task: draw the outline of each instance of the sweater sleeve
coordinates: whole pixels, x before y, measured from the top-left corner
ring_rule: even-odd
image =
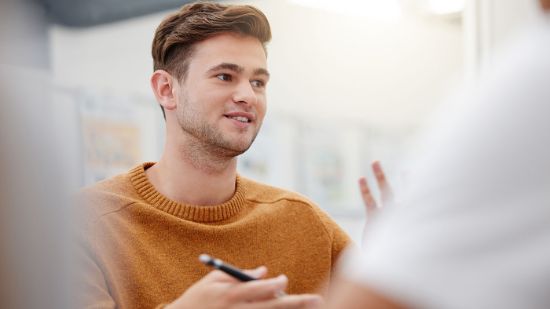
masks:
[[[75,288],[73,298],[76,307],[89,309],[96,308],[116,308],[117,305],[110,292],[106,278],[97,257],[97,251],[92,240],[94,233],[93,223],[98,216],[94,211],[93,202],[100,202],[93,200],[94,195],[92,190],[80,190],[74,198],[75,209],[73,213],[74,218],[73,233],[73,256],[74,270],[72,276]]]
[[[75,207],[73,224],[73,242],[72,246],[74,270],[71,276],[74,283],[74,292],[71,300],[75,304],[74,308],[95,309],[136,308],[151,308],[160,309],[167,306],[166,299],[162,297],[149,299],[138,298],[139,291],[132,289],[132,286],[144,291],[151,286],[144,287],[133,277],[116,271],[120,269],[120,264],[113,264],[113,259],[120,255],[120,259],[127,264],[133,261],[115,246],[119,243],[115,239],[126,240],[131,237],[116,238],[124,233],[119,227],[120,222],[108,223],[108,216],[129,205],[128,201],[117,196],[104,194],[91,187],[80,192],[75,198]]]
[[[347,234],[329,215],[322,210],[318,209],[317,213],[327,232],[331,242],[332,256],[332,267],[334,268],[338,261],[345,248],[352,244],[351,238]]]
[[[76,283],[76,293],[74,300],[76,303],[76,308],[91,309],[111,309],[124,307],[117,301],[111,292],[108,282],[100,263],[96,255],[97,249],[94,249],[93,242],[85,237],[80,237],[76,244],[75,255],[76,269],[74,276]],[[162,303],[153,307],[156,309],[164,308],[169,303]]]
[[[109,291],[103,272],[94,259],[89,249],[85,244],[79,241],[76,245],[76,264],[77,268],[75,274],[77,287],[76,296],[76,301],[79,308],[88,308],[86,309],[99,308],[105,309],[110,308],[116,308],[116,304]]]
[[[353,243],[347,233],[343,231],[341,227],[331,220],[330,222],[332,226],[333,231],[332,244],[332,258],[333,264],[332,262],[333,269],[341,257],[341,256],[345,248],[346,248]]]

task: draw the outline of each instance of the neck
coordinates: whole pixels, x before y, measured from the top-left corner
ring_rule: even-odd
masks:
[[[176,143],[167,142],[162,156],[159,162],[146,171],[146,175],[157,191],[174,201],[185,204],[198,205],[216,205],[225,202],[231,198],[235,191],[237,157],[222,157],[214,155],[210,152],[187,145],[193,143],[180,144],[175,147]]]

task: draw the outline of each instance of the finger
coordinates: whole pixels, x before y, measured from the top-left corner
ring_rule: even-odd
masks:
[[[203,278],[199,280],[206,283],[218,282],[229,283],[236,283],[240,282],[240,281],[222,271],[216,269],[211,271],[203,277]]]
[[[244,309],[303,309],[305,308],[310,309],[314,309],[321,308],[324,302],[321,296],[312,294],[302,294],[300,295],[291,295],[262,302],[251,303],[247,304],[242,307]]]
[[[361,195],[362,198],[366,208],[367,214],[372,212],[373,211],[377,208],[376,202],[370,190],[365,177],[360,177],[358,182]]]
[[[265,276],[267,273],[267,268],[264,266],[260,266],[254,269],[249,269],[243,270],[243,272],[250,276],[255,278],[258,279],[265,277]]]
[[[256,302],[274,298],[279,291],[284,291],[288,283],[288,277],[282,275],[269,279],[255,280],[233,286],[227,297],[233,302],[239,303],[242,302]]]
[[[381,198],[384,204],[392,201],[393,197],[393,193],[391,188],[388,182],[387,181],[385,174],[379,161],[374,161],[372,164],[372,169],[374,173],[377,183],[380,189]]]

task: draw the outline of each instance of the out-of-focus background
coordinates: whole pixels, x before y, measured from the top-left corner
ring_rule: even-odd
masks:
[[[524,1],[403,0],[259,0],[229,2],[254,4],[265,12],[272,25],[273,39],[268,48],[268,62],[272,77],[268,89],[268,112],[265,125],[251,149],[239,159],[239,169],[242,174],[274,185],[297,191],[309,197],[330,213],[358,241],[365,216],[356,183],[358,177],[365,174],[374,186],[369,164],[376,159],[381,160],[396,190],[406,177],[406,157],[414,152],[415,138],[426,126],[434,109],[465,77],[474,75],[491,49],[514,30],[514,26],[531,14],[533,3]],[[79,1],[49,0],[50,8],[56,19],[48,27],[50,63],[54,82],[56,115],[64,120],[63,134],[73,158],[71,181],[75,186],[85,185],[127,170],[139,162],[158,160],[163,145],[164,121],[150,89],[149,78],[152,71],[150,48],[154,32],[161,19],[186,1]]]
[[[455,87],[466,80],[475,81],[478,74],[491,65],[494,52],[536,14],[536,0],[252,0],[238,2],[255,5],[264,11],[272,24],[273,39],[269,46],[268,62],[272,77],[268,89],[268,112],[264,128],[251,149],[240,158],[239,169],[242,174],[273,185],[295,190],[309,197],[328,212],[359,242],[365,218],[356,184],[357,177],[364,175],[374,184],[369,165],[375,159],[381,160],[396,190],[406,178],[408,157],[415,153],[416,137],[429,127],[431,115]],[[158,160],[163,144],[164,120],[149,88],[149,77],[152,72],[150,45],[156,27],[163,17],[188,1],[157,0],[1,0],[0,5],[0,196],[0,296],[7,308],[70,308],[65,297],[67,289],[66,281],[68,194],[83,186],[127,170],[140,162]]]

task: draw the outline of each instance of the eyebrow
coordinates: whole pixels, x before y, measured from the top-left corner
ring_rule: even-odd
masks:
[[[264,75],[268,77],[270,77],[270,75],[268,71],[266,69],[262,68],[259,68],[253,71],[254,75]]]
[[[245,70],[244,69],[243,67],[236,64],[230,63],[222,63],[213,67],[208,70],[208,73],[213,73],[217,71],[224,70],[229,70],[237,73],[241,73]],[[269,73],[266,69],[262,68],[258,68],[253,71],[254,76],[255,75],[264,75],[268,77],[271,75]]]

